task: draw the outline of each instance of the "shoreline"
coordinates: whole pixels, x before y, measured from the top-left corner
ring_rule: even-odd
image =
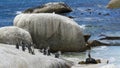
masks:
[[[78,64],[79,60],[80,62],[81,60],[77,58],[65,58],[68,60],[74,62],[74,65],[70,68],[116,68],[114,64],[108,63],[107,65],[107,60],[103,59],[101,61],[103,62],[96,64]]]
[[[99,59],[103,62],[102,63],[96,64],[82,64],[84,65],[78,64],[78,62],[83,61],[87,58],[86,55],[87,57],[86,53],[88,52],[75,53],[77,52],[73,53],[68,53],[67,55],[67,53],[64,55],[63,55],[66,59],[71,61],[74,62],[74,66],[73,64],[72,68],[119,68],[120,67],[119,64],[119,56],[118,58],[119,55],[119,50],[118,50],[120,47],[120,46],[101,46],[93,48],[92,47],[91,54],[92,52],[92,57],[95,59]],[[109,60],[109,62],[107,65],[107,61]],[[116,53],[117,51],[118,53]]]

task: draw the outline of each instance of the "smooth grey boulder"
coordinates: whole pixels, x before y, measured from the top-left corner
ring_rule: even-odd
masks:
[[[120,8],[120,0],[112,0],[108,3],[107,8],[112,8],[110,9],[115,8]]]
[[[27,42],[28,43],[32,43],[32,39],[31,36],[28,31],[25,30],[15,26],[7,26],[5,27],[1,27],[0,30],[0,43],[11,44],[16,45],[16,44],[21,42],[19,41]]]
[[[33,55],[29,53],[28,52],[27,50],[24,52],[19,49],[17,49],[13,46],[12,46],[5,44],[0,44],[0,55],[1,53],[0,58],[1,62],[0,63],[0,68],[71,68],[71,67],[73,64],[74,63],[69,61],[69,63],[67,60],[59,59],[55,58],[51,56],[46,56],[41,53],[36,49],[34,49],[35,53],[35,55]]]
[[[59,50],[64,52],[67,51],[81,51],[84,46],[85,46],[85,42],[84,37],[82,33],[82,31],[80,27],[80,25],[79,25],[72,19],[66,17],[61,15],[49,13],[41,13],[37,14],[21,14],[16,16],[14,20],[14,25],[24,29],[28,31],[31,35],[34,43],[35,43],[37,48],[45,48],[49,46],[52,51],[59,51]]]
[[[53,13],[53,12],[58,14],[63,13],[71,12],[72,10],[68,5],[63,2],[52,2],[45,4],[41,6],[38,6],[33,8],[29,8],[22,12],[25,13]]]

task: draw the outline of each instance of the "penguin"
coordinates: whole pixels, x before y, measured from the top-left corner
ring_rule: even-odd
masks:
[[[31,49],[32,44],[30,44],[27,46],[29,53],[32,53],[32,47]]]
[[[35,53],[33,49],[31,54],[34,55],[35,55]]]
[[[25,45],[23,43],[22,47],[22,51],[25,51]]]
[[[46,55],[46,49],[44,47],[43,51],[43,55]]]
[[[59,58],[61,54],[61,51],[57,51],[59,52],[55,53],[55,58]]]
[[[49,56],[50,56],[50,47],[47,47],[46,51],[46,55]]]
[[[93,58],[91,57],[90,52],[89,50],[88,57],[88,59],[87,57],[85,63],[88,64],[97,64],[97,61]]]
[[[24,47],[26,47],[24,42],[22,41],[21,40],[22,50],[23,51],[25,51],[26,48]]]
[[[19,43],[16,43],[16,48],[19,49]]]
[[[107,60],[107,65],[109,62],[109,60]]]
[[[32,49],[32,55],[35,55],[34,48],[35,44],[33,44]]]

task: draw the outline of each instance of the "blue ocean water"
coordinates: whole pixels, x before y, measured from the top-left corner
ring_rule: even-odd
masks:
[[[64,2],[68,4],[73,10],[73,12],[66,14],[69,16],[75,17],[74,18],[74,19],[77,23],[81,25],[85,25],[86,26],[86,30],[85,28],[84,33],[95,35],[97,35],[103,33],[116,33],[120,34],[120,9],[107,9],[106,6],[110,0],[0,0],[0,27],[6,26],[13,25],[13,20],[14,18],[19,12],[31,7],[33,7],[44,4],[50,2]],[[89,10],[90,8],[91,13],[88,11],[86,10]]]
[[[94,67],[97,68],[120,68],[120,64],[119,66],[120,62],[120,59],[119,61],[120,57],[120,46],[98,46],[100,47],[95,47],[91,49],[91,54],[92,58],[99,59],[103,60],[102,61],[102,64],[104,64],[98,67]],[[84,52],[79,52],[81,53],[77,52],[78,53],[74,52],[64,53],[63,56],[67,58],[71,58],[69,59],[73,58],[72,61],[76,61],[76,59],[79,59],[79,61],[85,61],[86,58],[88,58],[88,51]],[[83,67],[87,68],[88,67],[82,66],[77,68],[85,68]],[[106,60],[110,61],[109,62],[107,65]]]

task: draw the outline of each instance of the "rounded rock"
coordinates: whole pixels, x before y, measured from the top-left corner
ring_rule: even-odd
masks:
[[[107,8],[120,8],[120,0],[112,0],[108,3]]]
[[[14,21],[14,25],[24,29],[28,31],[31,35],[34,43],[35,43],[37,48],[45,48],[49,46],[52,51],[64,51],[62,52],[69,51],[80,51],[84,49],[81,49],[85,46],[85,42],[84,37],[82,33],[82,31],[80,27],[80,25],[79,25],[71,19],[64,16],[58,15],[59,14],[44,13],[40,13],[38,14],[21,14],[15,17]]]
[[[4,27],[1,27],[0,30],[0,43],[9,44],[15,45],[21,41],[25,42],[32,43],[32,39],[31,36],[28,31],[27,31],[15,26],[8,26]]]

